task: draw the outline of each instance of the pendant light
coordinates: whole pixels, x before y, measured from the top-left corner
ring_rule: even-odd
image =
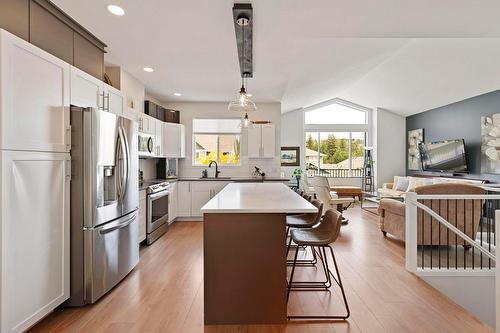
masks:
[[[244,117],[241,124],[242,127],[248,127],[250,120],[249,122],[248,112],[256,111],[257,108],[254,102],[252,102],[247,94],[245,85],[247,76],[250,76],[250,73],[243,73],[241,78],[242,82],[240,90],[238,95],[235,100],[231,101],[228,106],[228,111],[233,111],[241,113],[245,113]],[[242,55],[246,54],[245,53],[245,47],[244,28],[249,24],[249,20],[247,16],[243,16],[236,20],[237,24],[241,27],[242,31]]]

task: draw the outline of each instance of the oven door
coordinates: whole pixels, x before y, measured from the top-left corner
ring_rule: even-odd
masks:
[[[167,189],[157,193],[152,194],[148,194],[147,199],[147,233],[151,233],[159,227],[164,224],[168,222],[169,191]]]

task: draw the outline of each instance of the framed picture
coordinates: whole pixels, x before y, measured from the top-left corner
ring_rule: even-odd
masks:
[[[300,166],[300,147],[296,146],[298,147],[281,147],[281,152],[280,156],[281,162],[281,166]]]
[[[481,117],[481,173],[496,174],[500,174],[500,113]]]
[[[420,143],[424,142],[424,129],[422,128],[408,131],[408,150],[407,154],[408,164],[408,170],[422,170],[422,166],[419,148]]]

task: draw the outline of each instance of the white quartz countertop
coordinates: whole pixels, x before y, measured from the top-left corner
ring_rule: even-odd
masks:
[[[317,208],[309,202],[290,189],[289,187],[281,183],[230,183],[206,204],[200,209],[204,213],[312,213],[317,212]]]

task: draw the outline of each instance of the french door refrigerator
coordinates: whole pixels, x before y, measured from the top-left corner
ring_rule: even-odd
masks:
[[[71,106],[71,155],[72,163],[71,198],[71,281],[70,285],[71,297],[65,305],[76,306],[93,303],[115,286],[135,267],[139,259],[138,218],[138,182],[137,123],[129,119],[101,110]]]

